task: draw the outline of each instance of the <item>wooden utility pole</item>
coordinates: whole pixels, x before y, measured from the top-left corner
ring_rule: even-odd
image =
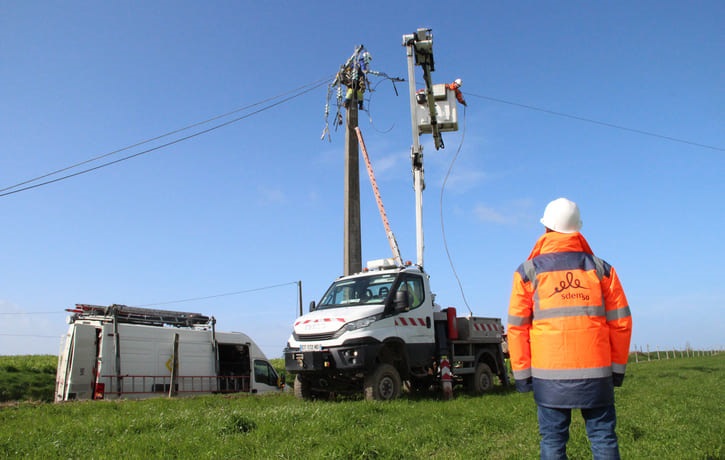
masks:
[[[345,179],[344,194],[344,276],[360,272],[362,268],[361,241],[360,206],[359,165],[359,154],[357,137],[355,130],[358,126],[358,104],[356,87],[346,112],[346,145],[344,175]]]

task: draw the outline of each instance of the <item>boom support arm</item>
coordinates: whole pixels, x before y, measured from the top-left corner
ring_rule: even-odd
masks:
[[[420,65],[423,70],[427,103],[430,115],[430,121],[436,149],[444,148],[444,146],[440,130],[437,122],[436,111],[431,74],[434,69],[434,64],[432,48],[432,35],[430,29],[418,29],[416,33],[403,36],[403,44],[406,48],[407,59],[413,143],[411,149],[411,159],[415,193],[416,217],[416,232],[417,266],[423,267],[424,238],[423,233],[423,210],[422,193],[425,188],[422,147],[419,140],[420,132],[416,118],[416,103],[415,65]]]

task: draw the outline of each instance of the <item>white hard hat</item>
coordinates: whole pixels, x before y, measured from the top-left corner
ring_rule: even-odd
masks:
[[[458,78],[454,80],[454,84],[455,82],[458,86],[462,86],[462,80],[459,78]]]
[[[571,233],[578,232],[582,226],[582,222],[580,218],[580,212],[578,206],[573,202],[565,198],[559,198],[550,202],[546,207],[543,216],[540,221],[544,226],[556,232],[565,233]]]

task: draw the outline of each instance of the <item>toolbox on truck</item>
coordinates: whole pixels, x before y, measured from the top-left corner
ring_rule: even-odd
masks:
[[[492,341],[500,341],[502,336],[503,328],[500,319],[496,318],[472,317],[457,317],[457,323],[458,337],[460,340],[483,339],[489,339]]]

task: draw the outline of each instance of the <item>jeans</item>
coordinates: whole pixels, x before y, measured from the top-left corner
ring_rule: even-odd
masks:
[[[594,460],[620,460],[617,437],[615,433],[616,417],[614,405],[589,409],[581,409]],[[565,408],[551,408],[538,406],[538,413],[539,431],[541,436],[540,449],[540,459],[545,460],[566,460],[566,445],[569,438],[569,428],[571,421],[571,409]]]

